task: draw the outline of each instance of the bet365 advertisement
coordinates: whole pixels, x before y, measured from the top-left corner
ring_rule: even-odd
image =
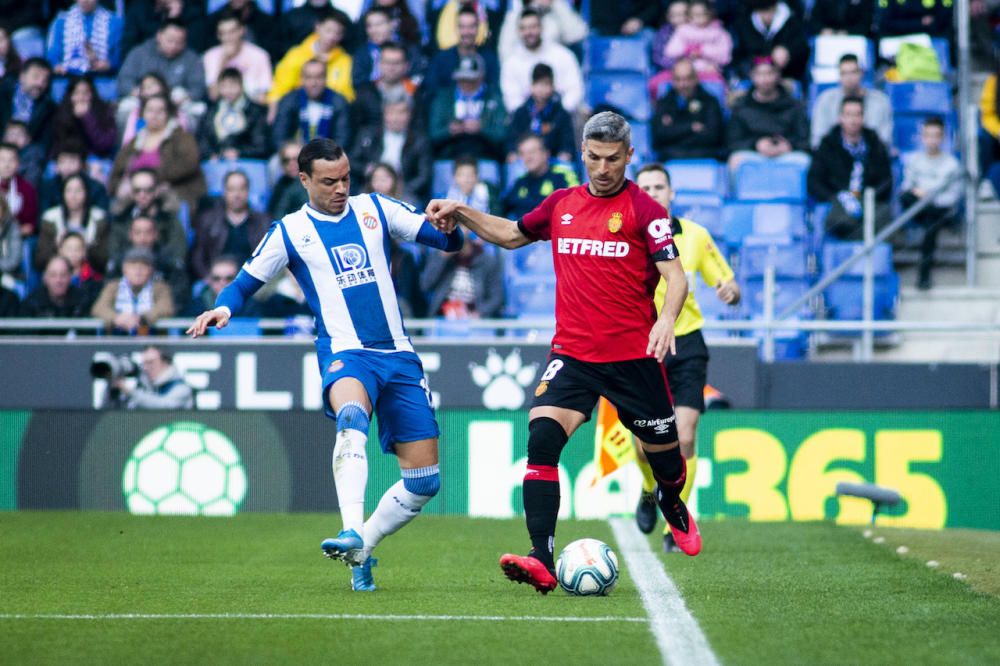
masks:
[[[317,412],[96,412],[4,411],[0,413],[0,509],[50,509],[121,510],[141,514],[190,514],[226,516],[245,511],[337,511],[331,468],[334,423]],[[830,520],[857,525],[871,520],[872,505],[865,500],[835,497],[838,481],[871,482],[897,490],[904,501],[879,513],[878,524],[926,528],[957,527],[1000,529],[1000,413],[984,411],[954,412],[732,412],[707,412],[700,427],[697,481],[692,503],[701,517],[761,520]],[[440,409],[442,492],[425,508],[428,513],[453,513],[484,517],[510,517],[520,514],[520,484],[526,462],[527,412]],[[631,513],[640,492],[641,475],[631,462],[602,479],[594,479],[594,427],[591,421],[573,436],[563,455],[560,473],[562,491],[561,516],[589,518]],[[395,459],[381,453],[373,433],[369,446],[368,507],[373,509],[381,493],[399,477]]]

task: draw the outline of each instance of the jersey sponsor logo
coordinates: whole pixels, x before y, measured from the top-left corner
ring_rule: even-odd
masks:
[[[337,285],[344,289],[376,281],[375,271],[371,266],[367,251],[363,246],[353,243],[331,248]]]
[[[339,360],[334,360],[327,369],[327,373],[333,373],[343,369],[344,365],[343,361]]]
[[[377,228],[378,224],[377,218],[370,213],[366,211],[363,215],[362,219],[362,223],[367,229],[373,230]]]
[[[575,217],[571,214],[567,213],[561,216],[561,224],[566,225],[570,225]]]
[[[558,254],[583,255],[618,258],[627,256],[630,248],[628,243],[621,241],[606,241],[590,239],[568,238],[559,238],[557,248]]]
[[[675,415],[670,416],[665,418],[651,419],[637,419],[633,421],[635,426],[641,428],[652,428],[655,434],[666,434],[675,420]]]
[[[611,217],[608,221],[608,228],[609,232],[613,233],[617,233],[621,229],[623,222],[623,217],[622,213],[618,212],[614,212]]]
[[[660,240],[670,236],[671,228],[669,220],[665,218],[661,218],[651,221],[647,228],[648,233],[655,239]]]

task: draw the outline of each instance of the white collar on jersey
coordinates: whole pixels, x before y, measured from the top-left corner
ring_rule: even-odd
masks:
[[[350,211],[350,203],[349,201],[344,210],[341,214],[334,216],[320,212],[307,203],[303,205],[302,210],[311,217],[320,221],[331,222],[338,222],[344,219]]]

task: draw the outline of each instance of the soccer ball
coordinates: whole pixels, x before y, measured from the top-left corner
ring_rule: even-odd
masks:
[[[619,569],[617,556],[608,545],[596,539],[585,538],[571,542],[561,551],[556,567],[556,574],[559,584],[567,593],[580,596],[601,595],[608,595],[618,583]]]
[[[123,492],[129,513],[149,515],[201,515],[230,516],[236,513],[245,498],[247,487],[247,477],[238,451],[227,436],[200,423],[190,422],[175,422],[157,428],[142,438],[132,451],[123,473]]]

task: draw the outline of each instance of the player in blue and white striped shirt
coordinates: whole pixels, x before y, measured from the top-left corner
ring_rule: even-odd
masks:
[[[308,194],[310,203],[274,223],[231,285],[219,295],[215,308],[200,315],[188,331],[193,337],[204,335],[210,325],[221,329],[259,288],[288,266],[302,288],[316,321],[316,343],[326,414],[336,419],[337,433],[333,456],[333,470],[344,530],[321,544],[327,555],[352,565],[352,586],[354,590],[374,591],[371,551],[382,539],[411,521],[439,490],[438,432],[425,375],[403,325],[390,271],[390,236],[451,252],[459,250],[464,242],[460,231],[441,233],[410,205],[378,194],[348,197],[350,164],[341,147],[329,139],[314,139],[304,146],[299,155],[299,177]],[[372,410],[378,415],[382,451],[396,454],[403,478],[387,491],[368,520],[364,522],[364,499],[368,470],[365,449]]]

